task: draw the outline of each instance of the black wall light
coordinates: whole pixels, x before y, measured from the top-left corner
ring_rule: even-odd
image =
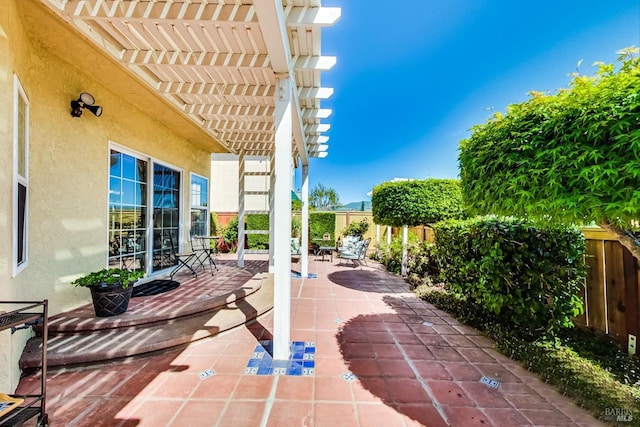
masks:
[[[71,101],[71,109],[72,107],[71,115],[74,117],[82,117],[82,109],[87,109],[92,112],[95,116],[100,117],[103,110],[101,106],[94,105],[95,99],[92,95],[86,92],[82,92],[77,100]]]

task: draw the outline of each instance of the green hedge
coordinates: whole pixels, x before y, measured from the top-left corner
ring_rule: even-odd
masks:
[[[246,228],[248,230],[269,230],[269,214],[247,214],[245,218]],[[247,241],[249,249],[269,249],[269,234],[247,234]]]
[[[498,315],[500,319],[508,319],[526,332],[536,335],[572,325],[571,319],[581,312],[582,304],[577,294],[586,273],[584,258],[585,246],[584,237],[578,229],[561,226],[553,228],[538,229],[531,221],[511,218],[481,217],[463,221],[445,221],[435,225],[435,258],[448,290]]]
[[[310,238],[311,242],[321,246],[335,246],[336,242],[336,235],[335,231],[336,225],[336,214],[332,212],[310,212],[309,217],[309,224]],[[330,233],[330,240],[322,240],[325,233]]]
[[[473,214],[486,214],[519,215],[544,219],[551,217],[554,221],[587,223],[594,221],[599,224],[614,223],[630,229],[640,216],[640,193],[638,184],[640,175],[640,132],[638,126],[640,114],[640,60],[637,56],[637,48],[621,50],[617,64],[600,64],[597,76],[576,75],[567,90],[561,90],[553,94],[533,92],[530,99],[522,103],[508,106],[506,115],[497,113],[485,123],[473,127],[471,137],[460,143],[459,159],[464,199],[468,211]]]
[[[463,218],[461,189],[459,180],[451,179],[427,179],[423,180],[395,181],[386,182],[374,187],[372,194],[372,210],[374,223],[395,226],[412,226],[428,224],[447,219]]]

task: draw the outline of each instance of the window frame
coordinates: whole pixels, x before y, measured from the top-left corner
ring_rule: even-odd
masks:
[[[205,211],[205,216],[207,220],[205,220],[205,235],[209,235],[210,231],[210,221],[208,220],[210,216],[209,204],[210,190],[210,182],[209,178],[199,174],[190,171],[189,178],[189,227],[190,233],[193,233],[192,214],[194,210],[201,211]],[[194,177],[205,181],[207,186],[206,190],[206,194],[204,198],[206,205],[196,205],[194,202],[194,190],[193,192]],[[202,200],[202,193],[200,199]]]
[[[113,140],[109,140],[107,151],[107,160],[106,164],[107,172],[107,185],[105,191],[107,197],[106,222],[107,226],[105,236],[106,241],[105,260],[106,269],[109,267],[109,234],[111,230],[109,218],[109,180],[110,154],[112,150],[133,157],[133,158],[147,162],[147,203],[146,232],[146,244],[145,272],[151,277],[163,274],[168,271],[170,267],[153,271],[153,233],[156,228],[154,224],[154,193],[155,179],[153,175],[155,165],[159,165],[173,170],[179,173],[180,178],[179,181],[178,235],[175,237],[181,246],[182,236],[187,234],[184,216],[183,208],[185,201],[185,180],[186,174],[184,169],[175,165],[143,152],[132,149]],[[176,250],[181,250],[177,246]]]
[[[28,266],[29,257],[28,232],[29,190],[29,116],[30,104],[29,99],[17,75],[14,73],[13,80],[13,155],[12,215],[12,277],[16,276]],[[24,202],[23,223],[19,224],[19,186],[23,186],[25,190]],[[24,104],[23,140],[20,141],[19,117],[20,111],[19,112],[20,98]],[[21,225],[22,227],[22,244],[23,248],[22,259],[18,259],[18,249],[20,237],[18,233]],[[24,159],[19,158],[20,146],[21,141],[23,146]],[[24,162],[24,177],[20,172],[20,163],[22,159]]]

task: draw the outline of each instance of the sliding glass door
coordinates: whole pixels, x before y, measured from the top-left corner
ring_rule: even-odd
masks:
[[[133,155],[112,149],[110,153],[109,186],[109,232],[108,267],[133,269],[152,273],[175,265],[173,251],[178,249],[178,241],[180,228],[181,172],[147,158],[139,158]],[[146,242],[152,241],[151,248]]]
[[[153,259],[152,272],[166,268],[175,264],[175,261],[171,255],[173,250],[178,249],[180,201],[181,196],[180,191],[180,172],[154,162],[153,169],[153,179],[154,179],[153,190]]]
[[[110,156],[109,193],[109,267],[146,271],[147,249],[146,251],[147,219],[148,215],[147,196],[148,187],[147,178],[148,162],[111,149]]]

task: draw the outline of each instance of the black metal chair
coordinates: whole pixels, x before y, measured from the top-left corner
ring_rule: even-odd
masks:
[[[218,271],[217,266],[213,257],[215,254],[211,248],[206,245],[210,244],[208,238],[204,238],[195,236],[190,236],[190,242],[192,250],[195,255],[196,261],[200,267],[205,268],[205,262],[209,265],[210,271],[212,276],[214,273],[213,268],[215,267],[216,271]]]
[[[193,275],[197,278],[197,273],[193,266],[197,260],[196,252],[187,252],[181,253],[177,252],[175,247],[176,245],[172,236],[171,236],[170,240],[172,255],[176,263],[175,267],[170,273],[170,278],[173,279],[173,276],[178,273],[181,269],[186,268],[191,271]]]

